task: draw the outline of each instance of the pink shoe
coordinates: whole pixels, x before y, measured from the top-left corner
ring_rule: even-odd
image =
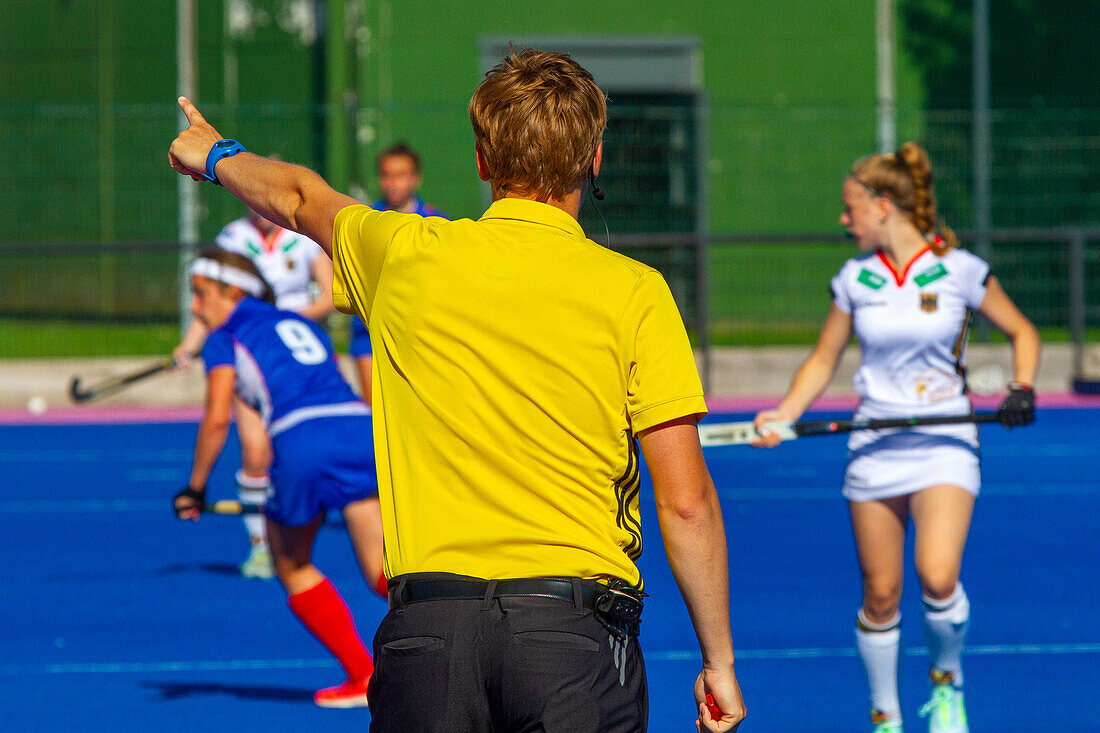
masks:
[[[317,691],[314,696],[314,703],[321,707],[347,709],[345,708],[368,707],[367,690],[370,677],[359,681],[348,680],[337,686],[325,688]]]

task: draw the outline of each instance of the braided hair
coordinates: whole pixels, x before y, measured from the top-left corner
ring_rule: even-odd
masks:
[[[930,161],[926,149],[914,142],[906,142],[895,152],[869,156],[856,162],[849,175],[876,196],[885,197],[906,215],[910,221],[929,242],[936,254],[941,255],[949,249],[957,246],[957,239],[953,231],[938,219],[936,198],[934,192],[934,179]]]

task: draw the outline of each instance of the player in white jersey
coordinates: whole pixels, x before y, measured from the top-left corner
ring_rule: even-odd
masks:
[[[278,309],[294,311],[315,322],[320,322],[334,311],[331,291],[332,264],[315,242],[299,234],[275,225],[251,210],[249,216],[230,222],[217,235],[215,242],[219,248],[245,256],[252,260],[274,292]],[[241,452],[241,470],[237,473],[238,490],[242,502],[264,504],[271,487],[268,471],[272,460],[270,441],[258,413],[237,398],[234,402]],[[250,514],[243,519],[250,543],[250,553],[240,567],[244,577],[269,579],[275,576],[262,517]],[[207,328],[195,318],[172,355],[179,366],[186,366],[201,349],[207,335]]]
[[[218,247],[247,256],[254,262],[275,293],[277,308],[296,312],[317,323],[333,312],[331,299],[332,264],[315,242],[295,232],[279,227],[251,211],[249,216],[233,221],[226,225],[216,237],[215,242]],[[315,287],[316,294],[310,291]]]
[[[771,420],[796,421],[827,385],[853,332],[861,348],[861,363],[852,384],[861,398],[857,418],[964,415],[973,411],[965,387],[964,353],[971,312],[978,311],[1009,338],[1014,352],[1015,378],[999,413],[1007,427],[1033,420],[1033,382],[1039,357],[1039,333],[1011,302],[983,259],[956,249],[953,232],[938,224],[930,164],[925,149],[910,141],[896,152],[867,157],[856,163],[843,185],[844,210],[839,220],[865,253],[847,261],[831,282],[833,302],[816,347],[798,371],[779,406],[756,415],[758,431]],[[852,433],[843,493],[848,500],[863,579],[863,602],[857,616],[855,641],[869,681],[874,733],[901,733],[902,725],[897,684],[905,532],[910,517],[915,527],[915,562],[923,593],[923,625],[931,661],[932,697],[922,710],[933,733],[962,733],[968,730],[962,692],[961,652],[969,620],[969,602],[958,578],[980,477],[977,428],[972,424]],[[779,442],[775,433],[766,433],[753,444],[771,447]]]

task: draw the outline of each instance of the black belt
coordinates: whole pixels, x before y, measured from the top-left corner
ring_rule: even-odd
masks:
[[[448,579],[421,579],[409,578],[402,583],[400,578],[389,591],[390,605],[395,607],[411,603],[436,600],[483,600],[487,598],[516,597],[539,597],[556,599],[572,603],[578,600],[583,607],[596,610],[596,599],[609,591],[608,587],[595,581],[551,578],[534,578],[497,580],[490,596],[490,580]],[[574,597],[574,584],[579,590],[579,600]]]
[[[398,576],[390,581],[389,604],[392,610],[412,603],[441,600],[490,600],[494,598],[521,597],[546,598],[564,601],[592,610],[618,623],[637,624],[640,619],[643,593],[627,586],[623,581],[615,581],[617,589],[593,580],[574,578],[534,578],[487,580],[459,578],[427,578],[419,579],[413,576]]]

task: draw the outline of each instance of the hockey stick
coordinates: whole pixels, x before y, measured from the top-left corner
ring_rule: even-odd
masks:
[[[249,503],[244,503],[237,500],[230,500],[226,499],[204,504],[202,512],[223,516],[237,516],[259,514],[264,514],[264,505]],[[325,525],[331,527],[345,527],[346,523],[341,516],[327,518]]]
[[[220,500],[205,505],[202,511],[216,514],[225,515],[263,514],[263,505],[259,504],[242,503],[236,500]]]
[[[967,415],[934,417],[918,417],[872,420],[868,419],[829,421],[815,421],[792,423],[782,421],[766,423],[763,428],[764,432],[775,432],[783,440],[791,440],[799,437],[845,433],[860,430],[872,430],[937,425],[1000,422],[1000,413],[983,413]],[[704,447],[747,444],[759,437],[754,424],[750,422],[703,424],[698,427],[701,442]]]
[[[73,377],[70,383],[69,393],[73,402],[82,403],[101,398],[117,392],[134,383],[174,367],[177,363],[170,357],[166,357],[137,371],[124,375],[109,378],[91,386],[82,388],[80,377]]]

